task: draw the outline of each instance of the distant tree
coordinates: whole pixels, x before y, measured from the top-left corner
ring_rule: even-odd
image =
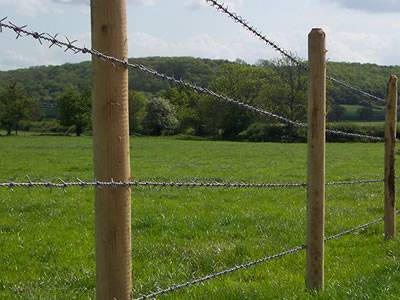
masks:
[[[90,95],[88,91],[81,94],[75,89],[71,88],[67,88],[63,94],[58,98],[58,102],[59,114],[61,125],[66,126],[74,126],[76,135],[80,136],[90,123],[90,112],[91,108],[90,101]]]
[[[334,103],[333,102],[330,106],[328,113],[328,120],[331,121],[337,121],[342,120],[343,117],[345,112],[346,111],[344,107],[338,104]]]
[[[260,92],[269,90],[269,86],[271,70],[266,68],[258,68],[250,65],[240,64],[228,64],[221,67],[216,77],[212,82],[210,88],[221,94],[227,95],[242,102],[262,108],[269,108],[270,104],[270,97],[261,96]],[[200,114],[204,122],[204,132],[210,135],[217,135],[227,139],[235,139],[239,133],[247,129],[251,123],[255,121],[256,116],[245,109],[236,105],[228,104],[208,97],[205,99],[201,99],[201,105]]]
[[[306,111],[307,109],[307,72],[303,69],[299,67],[293,62],[286,58],[285,58],[274,61],[274,69],[277,76],[275,85],[272,92],[272,100],[279,111],[290,119],[295,120],[305,121],[307,117]]]
[[[146,114],[146,107],[148,100],[146,96],[143,92],[131,91],[129,94],[129,126],[130,134],[139,134],[143,132],[142,122]]]
[[[172,134],[179,125],[176,115],[175,107],[169,103],[166,99],[159,97],[154,98],[150,99],[146,106],[146,115],[143,120],[143,128],[145,133],[151,135]]]
[[[269,85],[267,85],[260,91],[258,98],[263,98],[270,99],[270,103],[266,108],[271,111],[287,117],[292,120],[301,121],[305,121],[307,118],[307,72],[292,61],[286,58],[281,58],[283,59],[274,60],[271,68],[271,62],[267,61],[263,62],[264,61],[259,62],[259,65],[267,69],[272,69],[274,74],[270,76]],[[288,141],[295,140],[299,134],[298,129],[294,128],[292,124],[287,124],[283,138]]]
[[[373,119],[373,108],[371,104],[364,106],[358,109],[358,111],[359,119],[367,121],[369,121]]]
[[[1,125],[6,131],[9,136],[14,128],[16,134],[18,134],[18,128],[19,122],[30,117],[37,106],[34,100],[28,97],[23,89],[16,83],[12,81],[6,89],[1,92],[0,97],[0,121]]]

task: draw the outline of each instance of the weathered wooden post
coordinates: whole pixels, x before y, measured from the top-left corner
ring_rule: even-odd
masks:
[[[393,239],[396,235],[396,209],[395,186],[395,154],[396,138],[397,116],[398,85],[397,76],[392,75],[389,80],[388,84],[387,95],[386,113],[385,132],[385,158],[384,181],[385,188],[384,189],[384,199],[385,197],[384,210],[385,214],[384,221],[384,230],[386,239]]]
[[[114,66],[93,56],[93,87],[92,92],[93,112],[94,167],[95,179],[102,181],[130,181],[129,129],[128,118],[128,71],[125,67]],[[109,300],[113,299],[126,300],[131,298],[131,216],[130,187],[104,187],[96,188],[95,197],[96,253],[96,299],[101,300]],[[92,47],[98,51],[119,58],[127,59],[128,53],[126,14],[126,0],[91,0],[92,34]]]
[[[309,85],[308,116],[308,185],[307,196],[308,200],[307,207],[307,256],[306,279],[306,285],[308,289],[318,290],[324,288],[324,243],[325,209],[325,143],[326,113],[326,55],[325,34],[323,30],[314,28],[310,33],[308,43],[309,51]]]

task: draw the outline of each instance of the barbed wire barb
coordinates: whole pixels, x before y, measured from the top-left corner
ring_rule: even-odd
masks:
[[[292,120],[284,116],[259,108],[225,95],[217,93],[207,88],[205,88],[181,79],[177,79],[173,76],[166,75],[141,64],[130,63],[123,59],[116,58],[105,54],[93,49],[82,48],[74,45],[77,41],[66,38],[67,42],[59,40],[55,36],[53,37],[49,34],[42,34],[41,39],[49,42],[50,46],[57,45],[62,48],[64,48],[64,52],[71,50],[73,54],[83,53],[87,53],[106,62],[110,63],[114,65],[119,65],[135,69],[151,75],[158,79],[167,81],[172,84],[184,88],[189,89],[201,95],[204,94],[212,97],[221,102],[232,104],[265,117],[277,120],[278,122],[300,128],[307,128],[307,124],[298,121]],[[27,25],[20,27],[10,22],[8,24],[0,21],[0,25],[17,33],[17,38],[24,34],[38,40],[39,37],[32,32],[25,29]],[[347,133],[345,132],[333,130],[327,130],[327,133],[358,138],[371,141],[383,141],[384,139],[380,137],[374,137],[367,135]]]
[[[200,284],[215,278],[232,273],[239,270],[246,269],[250,268],[263,263],[290,255],[301,251],[307,249],[307,246],[304,244],[281,252],[273,255],[268,256],[252,261],[234,266],[230,268],[195,279],[187,281],[187,282],[180,284],[173,285],[165,289],[157,288],[157,292],[152,292],[146,295],[141,296],[133,300],[155,299],[155,297],[165,295],[178,290]],[[367,229],[369,227],[381,222],[385,219],[381,217],[372,221],[338,233],[324,238],[325,242],[338,239],[353,233]],[[399,210],[395,213],[397,214],[400,212]]]
[[[254,26],[250,24],[247,20],[233,11],[229,10],[228,6],[215,0],[204,0],[219,11],[225,14],[232,19],[235,23],[239,23],[247,30],[260,40],[264,41],[266,45],[271,47],[278,52],[283,56],[290,60],[291,62],[305,70],[309,69],[301,60],[292,55],[290,51],[286,50],[281,47],[276,43],[267,38],[263,33]],[[365,91],[360,88],[351,85],[332,76],[327,76],[327,79],[337,84],[368,97],[379,102],[387,102],[383,99]]]
[[[162,181],[141,181],[137,180],[129,181],[116,181],[112,179],[109,181],[98,181],[100,180],[87,181],[76,178],[76,181],[64,181],[63,179],[59,178],[54,182],[46,180],[40,181],[32,181],[27,175],[28,181],[26,182],[18,182],[14,181],[4,182],[0,182],[0,188],[61,188],[63,189],[75,187],[97,187],[95,188],[109,187],[113,188],[120,187],[165,187],[188,188],[224,188],[249,189],[253,188],[258,189],[287,189],[306,188],[308,183],[295,183],[291,182],[287,183],[247,183],[243,181],[235,182],[219,182],[214,180],[207,182],[198,182],[193,179],[188,181],[170,181],[166,182]],[[327,182],[325,186],[352,185],[380,183],[385,181],[381,179],[350,179],[352,180],[335,181]]]

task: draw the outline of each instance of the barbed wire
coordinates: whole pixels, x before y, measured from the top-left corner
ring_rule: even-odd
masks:
[[[155,181],[116,181],[112,180],[108,181],[99,181],[97,180],[87,181],[77,178],[76,181],[65,181],[61,179],[57,179],[57,181],[34,181],[20,182],[14,181],[4,182],[0,182],[0,188],[6,188],[10,189],[19,188],[50,188],[63,189],[75,187],[87,188],[92,187],[105,188],[109,187],[113,188],[124,187],[161,187],[192,188],[242,188],[249,189],[253,188],[258,189],[282,189],[305,188],[307,187],[307,183],[256,183],[234,182],[199,182],[193,181],[189,182]],[[345,185],[354,185],[378,183],[384,182],[384,180],[378,179],[352,179],[354,180],[337,181],[327,182],[326,186]]]
[[[386,103],[386,100],[384,99],[367,92],[357,87],[355,87],[343,81],[328,75],[327,78],[328,79],[337,84],[342,86],[359,93],[363,95],[373,99],[379,102]]]
[[[181,284],[176,284],[164,289],[159,289],[158,291],[149,293],[149,294],[141,296],[133,300],[139,300],[152,299],[158,296],[165,295],[178,290],[200,284],[215,278],[232,273],[239,270],[243,269],[247,269],[260,264],[273,260],[287,256],[301,251],[307,249],[307,245],[301,245],[294,248],[286,250],[276,254],[270,256],[266,256],[262,258],[242,264],[236,265],[230,268],[195,279],[186,282]],[[335,240],[350,234],[366,229],[371,226],[382,222],[385,218],[381,217],[372,221],[355,227],[338,233],[334,235],[324,238],[324,241],[328,241]],[[399,210],[395,213],[397,214],[400,212]]]
[[[301,68],[307,71],[308,67],[304,63],[304,62],[292,55],[290,51],[286,50],[281,47],[276,43],[267,38],[265,34],[264,34],[254,26],[250,25],[250,24],[246,19],[234,12],[230,10],[228,6],[221,2],[214,0],[204,0],[208,3],[213,7],[224,14],[228,15],[233,21],[241,25],[259,39],[265,42],[266,45],[271,47],[282,55]],[[332,76],[327,75],[327,79],[348,89],[352,90],[379,102],[386,102],[385,100],[372,94],[365,91],[358,87],[353,86],[347,83]]]
[[[332,135],[347,137],[351,137],[364,140],[372,141],[381,142],[385,140],[383,137],[379,137],[368,135],[353,133],[346,132],[337,130],[329,129],[330,128],[326,129],[326,132]]]
[[[219,3],[218,1],[212,0],[204,0],[219,11],[227,15],[234,21],[242,25],[245,29],[249,31],[254,35],[261,40],[265,42],[265,44],[271,47],[292,62],[299,66],[301,66],[306,70],[306,66],[302,62],[292,55],[291,56],[290,51],[288,51],[279,46],[274,42],[269,39],[260,31],[255,27],[251,25],[247,20],[234,12],[230,11],[228,6],[223,3]]]
[[[7,17],[0,20],[0,32],[2,32],[4,28],[10,29],[16,33],[16,39],[21,37],[28,36],[36,40],[43,46],[43,41],[50,43],[49,48],[55,46],[64,49],[64,52],[70,51],[75,54],[81,53],[84,54],[90,54],[94,57],[106,62],[111,63],[114,67],[121,66],[138,70],[151,75],[160,80],[168,81],[174,85],[193,90],[199,94],[204,94],[212,97],[222,102],[230,103],[247,110],[251,111],[269,118],[276,119],[282,123],[294,126],[300,128],[307,128],[307,124],[297,121],[292,120],[284,116],[271,112],[262,109],[221,94],[215,92],[211,90],[180,79],[159,72],[141,64],[130,63],[126,60],[113,57],[100,52],[94,49],[89,49],[85,47],[81,47],[74,45],[78,40],[72,40],[65,36],[66,41],[63,41],[57,38],[58,34],[52,35],[44,32],[40,33],[35,31],[31,31],[27,30],[27,25],[22,26],[18,26],[11,22],[6,23]],[[354,137],[369,141],[383,141],[383,138],[360,134],[347,133],[342,131],[332,130],[327,130],[327,132],[336,135]]]
[[[125,67],[130,67],[142,71],[159,79],[168,81],[172,84],[193,90],[199,94],[205,94],[213,97],[221,101],[231,103],[243,108],[257,113],[297,127],[306,127],[306,124],[291,120],[285,117],[250,105],[224,95],[219,94],[207,88],[204,88],[180,79],[159,72],[141,64],[130,63],[126,60],[109,56],[94,49],[89,49],[85,47],[79,47],[74,44],[78,41],[76,40],[71,40],[65,36],[66,42],[56,38],[59,35],[51,35],[47,33],[41,33],[26,30],[27,25],[22,26],[18,26],[11,22],[5,23],[6,18],[0,19],[0,33],[4,27],[5,28],[12,30],[17,34],[16,39],[23,37],[23,34],[38,40],[41,45],[43,40],[50,43],[49,49],[53,46],[57,46],[64,49],[64,52],[71,51],[75,54],[81,53],[86,54],[90,54],[102,60],[110,63],[115,67],[118,65]]]

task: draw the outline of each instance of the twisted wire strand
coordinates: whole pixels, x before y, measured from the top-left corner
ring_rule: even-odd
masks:
[[[206,0],[207,4],[208,3],[219,11],[229,16],[233,21],[238,23],[242,25],[245,29],[249,31],[254,35],[261,40],[265,42],[265,44],[271,47],[292,62],[299,66],[301,66],[306,70],[306,66],[302,62],[292,55],[291,55],[289,51],[284,49],[271,40],[266,37],[263,33],[253,26],[244,18],[236,13],[229,10],[228,6],[223,3],[213,0]]]
[[[271,47],[285,57],[295,64],[303,69],[308,69],[306,65],[300,60],[295,57],[294,55],[290,54],[291,52],[282,48],[276,43],[267,38],[262,32],[255,27],[251,25],[247,20],[233,11],[229,10],[228,6],[221,2],[214,0],[204,0],[209,4],[216,9],[224,14],[225,14],[235,22],[241,25],[259,39],[265,42],[266,45]],[[337,79],[332,76],[327,76],[327,79],[341,86],[361,94],[379,102],[386,102],[385,100],[361,89],[362,88],[355,87],[341,80]]]
[[[377,102],[386,103],[386,100],[384,99],[367,92],[357,87],[355,87],[343,81],[329,75],[327,77],[328,81],[329,80],[348,89],[352,90],[361,94],[372,99],[376,100]]]
[[[259,189],[282,189],[305,188],[307,187],[307,183],[255,183],[233,182],[172,182],[150,181],[100,181],[96,180],[90,181],[85,181],[78,178],[76,181],[67,182],[61,179],[57,181],[33,181],[29,180],[28,182],[0,182],[0,188],[6,188],[10,189],[19,188],[58,188],[63,189],[75,187],[90,187],[105,188],[109,187],[113,188],[140,187],[160,187],[191,188],[243,188],[248,189],[252,188]],[[355,179],[351,180],[326,182],[326,186],[347,185],[354,185],[378,183],[384,182],[384,180],[378,179]]]
[[[351,133],[338,130],[328,129],[326,129],[326,133],[337,136],[350,137],[368,141],[381,142],[383,142],[385,139],[386,138],[374,136],[361,134]]]
[[[301,245],[296,247],[295,247],[270,256],[266,256],[262,258],[242,264],[239,264],[227,269],[185,282],[185,283],[173,285],[167,288],[156,291],[139,297],[133,300],[138,300],[151,299],[160,296],[165,295],[178,290],[200,284],[215,278],[232,273],[239,270],[243,269],[247,269],[252,267],[266,262],[284,257],[301,251],[306,249],[308,247],[305,245]],[[381,217],[372,221],[355,227],[338,233],[328,237],[324,238],[324,241],[328,241],[335,240],[359,231],[367,229],[369,227],[382,222],[385,219]],[[395,213],[398,214],[399,210]]]
[[[81,53],[84,54],[91,54],[92,56],[110,64],[115,67],[120,66],[127,68],[132,68],[151,75],[157,79],[167,81],[174,85],[193,90],[197,93],[210,96],[221,102],[229,103],[269,118],[275,119],[282,123],[294,126],[300,128],[307,128],[307,124],[301,122],[295,121],[281,115],[258,108],[230,97],[215,92],[211,90],[180,79],[159,72],[141,64],[130,63],[126,60],[113,57],[100,52],[94,49],[89,49],[85,47],[79,47],[75,45],[78,40],[71,40],[65,36],[65,41],[58,39],[58,34],[54,35],[27,30],[27,25],[22,26],[18,26],[11,22],[6,23],[7,17],[0,20],[0,32],[2,32],[4,28],[14,31],[17,39],[28,36],[36,40],[43,46],[43,41],[50,43],[49,48],[55,46],[65,50],[63,51],[65,52],[69,51],[75,54]],[[328,133],[343,136],[354,137],[369,141],[382,141],[385,139],[378,137],[373,137],[368,135],[356,134],[333,130],[329,130]]]

